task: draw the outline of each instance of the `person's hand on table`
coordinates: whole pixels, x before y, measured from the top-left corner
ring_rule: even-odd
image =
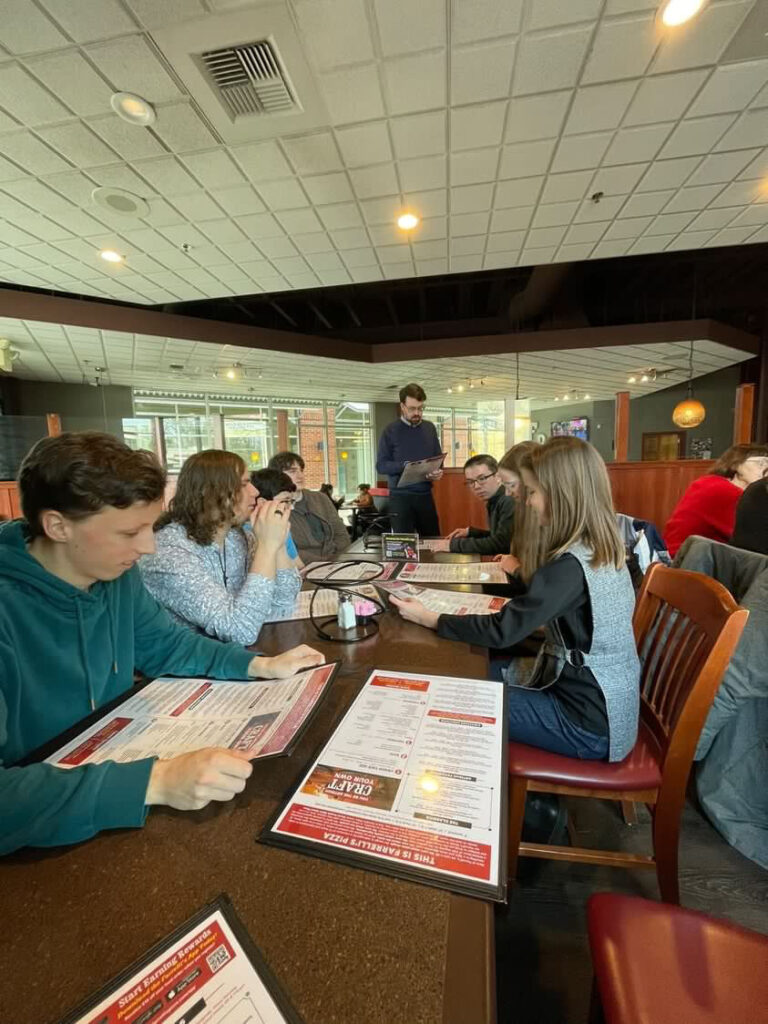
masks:
[[[426,479],[428,480],[435,481],[441,479],[443,475],[443,470],[439,469],[427,474]]]
[[[498,563],[499,563],[504,572],[511,576],[515,574],[520,567],[520,561],[514,556],[510,554],[503,555],[496,555],[493,560]]]
[[[398,610],[403,618],[407,620],[434,630],[437,626],[439,617],[439,613],[428,610],[419,600],[411,598],[399,598],[391,594],[389,600]]]
[[[456,538],[465,538],[469,536],[469,527],[462,528],[457,528],[452,531],[447,535],[445,539],[449,541]]]
[[[450,538],[446,537],[447,538],[439,538],[435,540],[431,546],[431,549],[435,552],[448,552],[450,549]]]
[[[261,656],[255,656],[251,661],[248,668],[249,675],[257,678],[270,679],[287,678],[325,662],[325,658],[323,654],[307,645],[300,645],[279,655],[271,657]]]
[[[170,759],[155,761],[150,776],[145,799],[145,805],[165,805],[181,810],[199,810],[212,801],[227,801],[244,790],[246,783],[252,772],[252,765],[247,754],[226,748],[212,747],[183,754]]]

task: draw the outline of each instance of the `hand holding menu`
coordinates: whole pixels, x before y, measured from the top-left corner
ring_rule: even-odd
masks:
[[[446,456],[446,452],[442,454],[413,462],[406,462],[403,472],[397,484],[397,487],[403,487],[424,482],[429,474],[433,473],[441,469]]]

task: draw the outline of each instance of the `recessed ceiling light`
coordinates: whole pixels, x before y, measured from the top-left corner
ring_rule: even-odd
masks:
[[[101,186],[94,189],[91,193],[91,197],[94,203],[110,212],[126,217],[145,217],[149,215],[150,209],[146,200],[123,189],[106,186]]]
[[[627,382],[631,384],[636,382],[636,376],[632,375],[630,377],[629,375]]]
[[[591,398],[592,397],[588,394],[585,394],[584,399],[586,400],[590,400]]]
[[[110,101],[113,110],[124,120],[130,123],[141,126],[148,126],[154,124],[156,119],[155,110],[149,102],[135,94],[124,92],[119,92],[112,95]]]
[[[685,23],[697,14],[701,9],[705,0],[669,0],[663,8],[661,17],[664,24],[669,27],[675,27]]]
[[[124,258],[121,254],[113,250],[106,249],[99,252],[100,257],[107,262],[114,263],[119,263],[123,262]]]
[[[459,392],[463,392],[464,390],[464,385],[460,384],[458,384],[456,390]]]
[[[411,212],[406,212],[398,216],[397,220],[397,224],[399,228],[405,231],[410,231],[417,227],[420,222],[420,218],[415,214]]]

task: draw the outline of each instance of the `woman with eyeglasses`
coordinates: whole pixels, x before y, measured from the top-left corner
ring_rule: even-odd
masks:
[[[768,445],[739,444],[727,449],[707,474],[694,481],[688,488],[672,513],[664,531],[664,540],[670,555],[674,557],[683,543],[689,536],[696,535],[725,543],[729,542],[734,530],[737,506],[746,487],[762,478],[768,466]]]
[[[284,500],[258,500],[244,461],[233,452],[209,449],[189,457],[182,467],[169,508],[155,523],[156,552],[140,559],[140,568],[146,588],[183,624],[221,640],[253,645],[265,621],[293,606],[302,582],[293,557],[286,551],[291,513],[290,495]]]

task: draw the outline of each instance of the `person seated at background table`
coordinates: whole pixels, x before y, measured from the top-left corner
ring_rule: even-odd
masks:
[[[333,485],[330,483],[322,483],[319,490],[322,493],[326,495],[337,510],[344,504],[344,498],[343,496],[337,499],[333,495]]]
[[[267,502],[274,502],[290,514],[295,506],[296,486],[288,475],[277,470],[266,468],[251,473],[251,484],[255,492],[257,509]],[[303,566],[291,534],[289,525],[285,547],[290,566],[298,570]],[[245,529],[249,530],[250,524],[245,524]]]
[[[222,644],[178,625],[144,587],[136,562],[155,548],[153,525],[162,510],[166,474],[150,452],[134,450],[110,435],[86,431],[43,439],[34,446],[20,467],[19,490],[24,518],[0,525],[0,855],[25,846],[52,846],[85,840],[103,829],[142,826],[150,806],[162,804],[184,810],[199,809],[212,800],[225,801],[243,790],[252,766],[242,754],[221,748],[202,749],[165,760],[147,758],[127,763],[106,762],[65,769],[42,763],[13,768],[16,763],[110,701],[131,691],[135,668],[147,675],[203,676],[216,679],[283,678],[323,662],[323,655],[303,645],[275,657],[265,657],[235,644]]]
[[[349,534],[335,507],[325,493],[305,489],[305,462],[298,453],[287,451],[275,454],[269,461],[269,468],[286,473],[296,486],[295,503],[292,516],[291,531],[299,556],[304,563],[320,560],[330,560],[347,549],[351,542]]]
[[[511,599],[500,612],[492,615],[437,615],[415,600],[390,597],[404,618],[436,630],[441,637],[487,647],[509,648],[545,624],[546,638],[528,686],[508,686],[509,739],[570,757],[616,761],[624,759],[635,743],[638,728],[640,667],[631,626],[635,599],[615,518],[606,466],[597,451],[588,443],[572,437],[555,437],[522,458],[522,477],[529,508],[526,543],[520,553],[522,576],[528,591]],[[517,663],[513,660],[501,675],[508,684],[515,684]]]
[[[734,532],[736,508],[745,488],[762,477],[768,466],[768,445],[739,444],[727,449],[708,473],[694,481],[687,489],[673,511],[663,532],[664,540],[670,556],[674,557],[684,541],[692,534],[727,543]]]
[[[139,566],[146,588],[179,622],[220,640],[247,645],[254,644],[266,619],[292,608],[301,585],[301,579],[286,549],[290,518],[290,506],[265,501],[257,508],[257,498],[244,461],[234,452],[212,449],[193,454],[183,463],[169,508],[155,523],[156,552],[141,558]],[[251,526],[252,536],[250,543],[243,524]]]
[[[768,555],[768,478],[764,477],[750,484],[743,493],[737,505],[734,530],[731,542],[733,546],[750,551]]]
[[[454,529],[447,537],[450,552],[473,553],[484,555],[497,555],[509,553],[515,516],[515,500],[506,493],[506,488],[498,473],[499,466],[495,458],[487,454],[478,454],[468,459],[464,465],[465,485],[479,498],[485,501],[490,529],[483,529],[472,526]]]
[[[354,504],[360,508],[371,508],[375,507],[374,499],[370,492],[371,485],[367,483],[360,483],[358,486],[358,495],[354,502]]]

